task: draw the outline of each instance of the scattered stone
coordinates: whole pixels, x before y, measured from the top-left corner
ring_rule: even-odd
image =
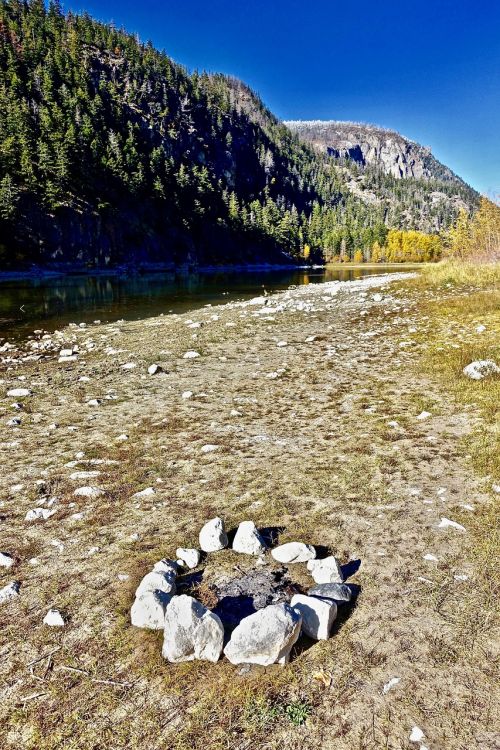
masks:
[[[87,405],[94,407],[100,406],[99,405],[103,402],[99,399],[92,399],[87,402]]]
[[[7,393],[7,397],[18,398],[28,397],[33,395],[33,391],[27,388],[15,388],[8,391]]]
[[[157,364],[151,364],[148,368],[148,374],[151,375],[159,374],[159,373],[163,372],[163,370],[161,366]]]
[[[188,390],[187,390],[183,392],[181,396],[184,399],[189,399],[193,396],[193,392]]]
[[[207,453],[213,452],[219,449],[220,446],[213,444],[206,444],[201,447],[201,452],[206,454]]]
[[[0,553],[0,567],[9,568],[13,566],[14,564],[14,559],[10,554],[6,553]]]
[[[165,630],[162,654],[165,659],[172,663],[190,661],[196,659],[217,662],[222,652],[224,636],[224,629],[219,617],[205,607],[195,599],[186,595],[173,597],[167,608],[165,619]]]
[[[15,598],[19,595],[20,587],[20,583],[16,581],[12,581],[12,582],[3,587],[0,591],[0,604],[11,600]]]
[[[432,414],[426,411],[422,411],[416,418],[417,420],[422,421],[428,419],[431,415]]]
[[[133,362],[129,362],[122,365],[122,369],[127,370],[129,370],[133,369],[137,367],[137,363]]]
[[[200,559],[200,553],[197,549],[191,548],[178,548],[176,551],[176,557],[180,559],[183,564],[189,568],[192,569],[196,568],[199,563]]]
[[[475,329],[477,333],[481,333],[485,331],[487,327],[482,324],[479,325],[475,328],[477,329]]]
[[[123,433],[116,438],[116,441],[121,441],[119,442],[125,441],[129,439],[129,437],[127,434]]]
[[[290,606],[300,613],[302,620],[302,631],[310,637],[316,640],[328,640],[331,628],[337,616],[337,604],[331,599],[320,599],[313,596],[308,596],[300,594],[296,594],[291,599]]]
[[[321,583],[307,590],[309,595],[333,600],[337,602],[347,602],[351,601],[353,594],[351,588],[347,585],[343,583]]]
[[[418,743],[420,742],[424,739],[425,735],[423,731],[417,726],[413,726],[412,730],[409,737],[410,742]]]
[[[152,487],[148,487],[143,490],[136,493],[132,495],[132,499],[140,499],[155,495],[156,493],[155,489]]]
[[[192,359],[197,358],[201,355],[196,351],[190,350],[192,351],[187,351],[183,356],[184,359]]]
[[[25,521],[46,520],[56,513],[56,510],[52,510],[48,508],[38,507],[29,511],[28,511],[25,517]]]
[[[97,477],[102,473],[97,470],[89,470],[87,471],[77,471],[70,474],[70,479],[74,481],[88,479]]]
[[[424,560],[429,561],[433,561],[437,562],[438,560],[438,558],[434,555],[430,553],[428,553],[423,556],[423,558]]]
[[[307,564],[307,568],[310,572],[315,582],[319,584],[328,583],[342,583],[344,579],[342,573],[341,569],[339,564],[334,556],[330,556],[320,560],[309,560]]]
[[[224,654],[232,664],[252,663],[267,666],[277,662],[281,664],[287,663],[291,649],[299,637],[302,621],[301,615],[287,604],[282,603],[268,606],[243,619],[233,632],[229,641],[224,650]]]
[[[500,369],[493,360],[477,360],[479,361],[474,361],[467,365],[463,370],[463,374],[474,380],[481,380],[494,374],[500,373]]]
[[[290,542],[279,546],[271,550],[271,555],[276,561],[287,564],[292,563],[306,562],[316,558],[316,552],[313,546],[298,542]]]
[[[50,609],[47,613],[43,620],[43,624],[53,627],[65,627],[65,622],[59,610],[55,609]]]
[[[384,695],[388,692],[394,687],[401,681],[401,678],[396,677],[392,677],[388,682],[384,684],[382,691]]]
[[[92,486],[83,486],[76,489],[73,493],[74,496],[77,496],[95,498],[101,496],[105,494],[104,490],[100,488]]]
[[[465,527],[458,523],[452,520],[442,517],[439,524],[438,523],[438,528],[453,528],[460,531],[466,531]]]
[[[207,552],[212,552],[224,549],[228,544],[228,540],[223,521],[221,518],[217,517],[207,522],[202,528],[199,534],[199,540],[202,551]]]
[[[239,524],[232,546],[233,550],[239,553],[254,555],[259,555],[265,552],[267,547],[262,537],[256,528],[254,521],[244,521]]]
[[[383,299],[383,295],[379,293],[377,293],[372,295],[372,298],[374,302],[381,302]]]
[[[136,627],[157,630],[163,629],[165,625],[165,620],[166,608],[172,599],[172,595],[158,590],[148,591],[135,599],[131,609],[131,624]]]

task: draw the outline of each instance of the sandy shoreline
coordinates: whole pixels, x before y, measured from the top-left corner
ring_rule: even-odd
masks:
[[[466,536],[439,528],[440,517],[463,518],[463,505],[487,502],[481,484],[468,472],[455,444],[473,426],[474,414],[456,408],[432,382],[418,374],[416,364],[433,332],[432,322],[419,314],[418,297],[404,286],[408,273],[386,277],[304,286],[260,298],[140,321],[67,328],[24,349],[2,352],[0,442],[2,513],[0,549],[16,556],[15,568],[2,572],[1,586],[14,579],[21,583],[19,598],[1,607],[3,696],[0,722],[6,729],[6,748],[35,747],[41,732],[55,742],[61,729],[81,748],[108,741],[109,717],[113,717],[113,747],[211,747],[228,731],[228,716],[246,701],[242,684],[251,696],[278,694],[312,706],[307,730],[280,726],[258,738],[258,747],[353,749],[373,722],[378,743],[404,747],[414,723],[423,728],[429,747],[451,748],[457,722],[472,728],[464,733],[469,750],[485,747],[491,739],[487,633],[479,634],[486,660],[473,671],[468,664],[440,657],[455,625],[435,603],[440,591],[453,611],[475,576],[465,558]],[[154,560],[173,555],[177,545],[195,544],[201,523],[218,513],[231,529],[249,517],[261,526],[283,526],[281,541],[298,540],[329,547],[343,562],[362,561],[351,581],[362,587],[357,605],[338,625],[331,639],[296,654],[286,669],[238,678],[232,665],[192,663],[178,669],[160,660],[157,634],[131,628],[127,617],[137,582]],[[68,626],[58,633],[41,625],[44,614],[54,605],[68,614]],[[47,676],[26,666],[40,655],[58,649]],[[20,386],[33,392],[16,412],[6,391]],[[89,682],[90,675],[136,685],[126,692]],[[38,506],[56,511],[46,521],[26,522],[25,513]],[[101,488],[104,496],[80,499],[72,493],[83,483]],[[229,570],[246,562],[230,551],[221,557],[220,566]],[[328,690],[310,677],[320,669],[332,676]],[[75,360],[58,362],[59,350],[78,346]],[[85,481],[70,479],[74,471],[99,471]],[[401,678],[397,688],[383,693],[383,686],[394,677]],[[79,722],[74,708],[92,717],[92,725]],[[150,486],[155,492],[136,500],[133,494]],[[156,362],[164,371],[151,377],[146,370]],[[238,731],[252,737],[256,730],[240,723]],[[19,426],[6,424],[13,416],[22,420]],[[307,585],[307,571],[299,570],[298,577]],[[213,708],[204,714],[207,696]],[[27,695],[43,694],[25,704]],[[64,672],[64,665],[84,672]],[[191,712],[202,709],[199,722]]]

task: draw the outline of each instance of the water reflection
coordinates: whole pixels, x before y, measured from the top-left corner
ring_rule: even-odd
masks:
[[[252,297],[265,290],[269,292],[295,285],[318,283],[323,281],[356,279],[386,270],[382,266],[375,269],[328,268],[324,269],[263,271],[256,272],[172,273],[153,273],[129,276],[78,275],[53,278],[38,278],[0,282],[0,337],[11,338],[25,335],[37,328],[52,330],[70,322],[113,321],[119,319],[136,319],[171,312],[183,312],[208,304],[218,304],[225,301]]]

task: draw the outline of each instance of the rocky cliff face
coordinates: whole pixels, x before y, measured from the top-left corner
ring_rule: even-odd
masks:
[[[379,167],[387,174],[399,179],[412,178],[463,183],[450,169],[439,162],[432,154],[430,149],[406,138],[396,132],[369,125],[335,121],[290,121],[285,123],[291,130],[310,143],[319,151],[323,151],[336,158],[352,161],[362,166],[369,165]]]

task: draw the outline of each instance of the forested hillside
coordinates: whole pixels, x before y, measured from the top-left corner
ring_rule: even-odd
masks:
[[[315,150],[280,122],[244,84],[228,77],[195,72],[191,74],[149,44],[142,44],[136,37],[83,16],[65,15],[55,0],[47,8],[42,0],[1,0],[0,5],[0,267],[61,263],[104,266],[125,263],[157,262],[174,264],[288,262],[308,256],[313,259],[370,250],[374,242],[384,245],[388,227],[436,232],[448,226],[462,204],[469,211],[474,207],[475,195],[470,191],[458,197],[438,184],[421,187],[418,180],[392,180],[378,169],[359,171]]]

